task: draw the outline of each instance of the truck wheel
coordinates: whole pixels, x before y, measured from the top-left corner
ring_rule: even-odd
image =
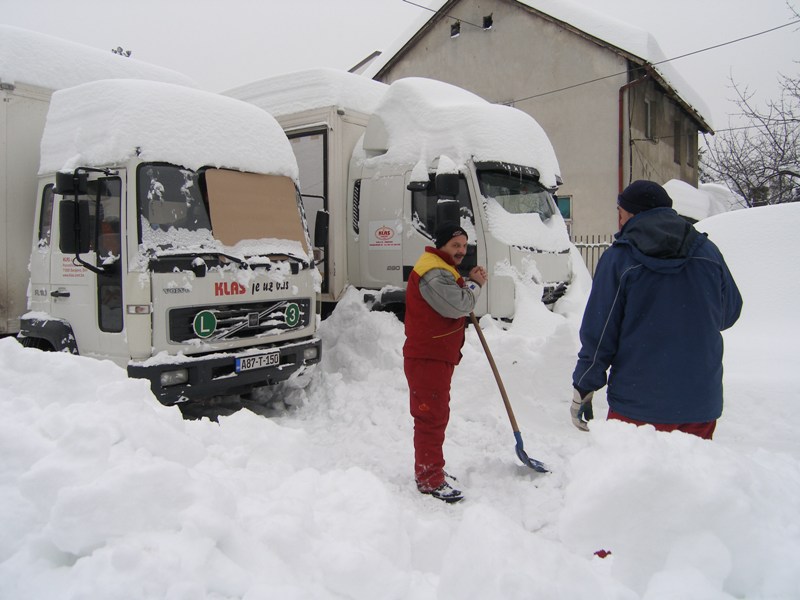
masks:
[[[31,337],[23,337],[18,339],[23,347],[38,349],[44,351],[53,351],[53,348],[50,343],[46,340],[41,338]]]

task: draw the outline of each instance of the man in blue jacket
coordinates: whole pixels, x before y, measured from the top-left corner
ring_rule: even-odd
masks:
[[[571,407],[571,417],[576,427],[588,431],[587,422],[593,418],[592,393],[607,384],[608,417],[640,425],[649,424],[662,431],[678,430],[711,439],[723,405],[722,373],[723,341],[721,332],[734,324],[741,313],[742,297],[718,248],[672,209],[672,200],[663,188],[655,182],[640,180],[629,185],[618,197],[619,232],[615,241],[599,260],[580,330],[581,348],[573,375],[574,398]]]

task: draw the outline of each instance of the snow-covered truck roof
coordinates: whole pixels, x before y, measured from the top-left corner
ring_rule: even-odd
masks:
[[[371,114],[388,88],[386,84],[344,71],[320,68],[301,71],[271,77],[223,92],[226,95],[252,103],[266,110],[275,117],[328,107],[338,107],[367,114]]]
[[[544,185],[554,187],[560,172],[553,148],[545,132],[532,117],[514,108],[493,104],[466,90],[443,82],[422,78],[405,78],[387,85],[353,73],[331,69],[313,69],[267,78],[223,93],[254,104],[277,117],[328,107],[336,107],[372,116],[365,142],[373,149],[387,152],[371,160],[404,164],[417,164],[422,159],[427,167],[443,153],[461,166],[470,158],[478,161],[503,161],[536,168]]]
[[[94,80],[119,78],[152,80],[192,87],[199,87],[194,80],[178,72],[112,53],[44,34],[6,25],[0,25],[0,82],[11,84],[26,84],[54,90],[75,86]]]
[[[288,176],[297,181],[298,167],[288,140],[273,116],[256,106],[228,97],[183,86],[151,81],[115,79],[91,82],[58,91],[53,94],[42,140],[40,173],[72,170],[79,166],[104,166],[118,164],[137,156],[143,160],[163,161],[193,169],[205,166],[221,167],[253,172]]]
[[[544,130],[533,117],[515,108],[491,103],[467,90],[439,81],[425,78],[403,78],[392,83],[375,110],[365,135],[364,148],[367,153],[366,160],[403,164],[415,164],[421,161],[427,166],[443,154],[460,166],[470,159],[478,162],[487,161],[511,163],[535,168],[539,172],[541,184],[550,188],[558,186],[560,170],[553,147]],[[384,151],[380,156],[369,157]]]

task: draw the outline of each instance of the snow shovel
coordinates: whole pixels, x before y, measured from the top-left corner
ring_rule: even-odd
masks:
[[[543,463],[528,456],[524,450],[522,437],[505,389],[494,360],[474,312],[470,312],[470,318],[476,330],[498,385],[513,431],[516,442],[515,448],[517,456],[522,463],[540,473],[550,472]]]

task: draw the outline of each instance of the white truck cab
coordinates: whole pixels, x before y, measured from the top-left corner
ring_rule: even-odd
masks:
[[[160,402],[172,404],[249,391],[254,387],[272,385],[297,375],[321,359],[314,302],[320,286],[297,184],[297,165],[285,135],[270,115],[252,106],[217,95],[170,84],[129,80],[106,80],[54,92],[44,132],[30,264],[29,311],[20,318],[20,338],[24,345],[109,359],[126,368],[131,376],[147,378]]]

